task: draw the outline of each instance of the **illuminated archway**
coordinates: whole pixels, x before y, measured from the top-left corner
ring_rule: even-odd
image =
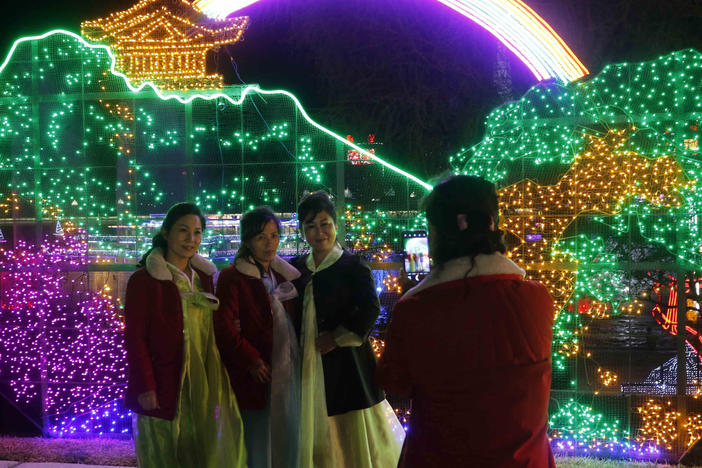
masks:
[[[587,69],[547,22],[520,0],[436,0],[478,24],[496,37],[524,63],[539,81],[552,78],[565,82],[573,81],[589,73]],[[207,15],[214,18],[223,18],[240,9],[255,3],[260,0],[196,0],[193,4]]]

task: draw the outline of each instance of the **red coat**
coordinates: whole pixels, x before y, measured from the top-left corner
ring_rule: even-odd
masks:
[[[249,262],[239,259],[232,265],[222,270],[217,283],[217,295],[220,300],[220,306],[214,315],[215,336],[220,353],[229,375],[231,385],[237,398],[240,409],[249,410],[263,409],[265,405],[267,384],[262,384],[254,380],[249,371],[260,358],[270,367],[273,341],[273,324],[272,307],[270,298],[257,267]],[[299,271],[277,256],[271,264],[271,269],[274,273],[278,284],[299,277]],[[292,319],[293,301],[283,301],[286,310]],[[235,320],[240,320],[240,329],[234,325]]]
[[[180,294],[160,251],[154,250],[148,258],[146,267],[138,269],[130,278],[127,285],[125,305],[125,345],[128,367],[128,384],[125,396],[125,405],[136,413],[170,420],[174,418],[177,405],[183,361],[183,314]],[[213,292],[213,275],[216,271],[214,264],[196,255],[190,262],[199,277],[205,292]],[[147,412],[139,405],[137,398],[141,393],[154,390],[161,408]]]
[[[413,405],[409,428],[399,466],[404,468],[455,467],[543,468],[555,466],[547,436],[547,412],[551,379],[551,353],[553,314],[553,302],[546,288],[537,282],[523,280],[524,272],[502,254],[477,256],[475,268],[465,277],[471,265],[468,257],[451,261],[407,294],[396,306],[386,334],[386,347],[376,373],[379,385],[391,394],[411,397]]]

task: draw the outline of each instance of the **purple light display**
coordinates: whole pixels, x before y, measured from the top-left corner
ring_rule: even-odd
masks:
[[[42,425],[45,435],[57,436],[123,433],[130,432],[131,416],[121,405],[126,381],[126,356],[122,342],[124,324],[118,301],[111,297],[107,284],[97,291],[90,287],[86,256],[87,244],[82,235],[73,233],[49,238],[40,246],[19,242],[16,248],[0,250],[0,379],[7,386],[18,407],[41,407]]]

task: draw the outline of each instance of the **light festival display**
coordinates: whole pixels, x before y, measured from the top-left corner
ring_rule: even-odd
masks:
[[[378,264],[390,262],[401,248],[401,232],[425,227],[425,220],[417,214],[418,202],[431,185],[311,119],[295,96],[283,90],[267,91],[254,86],[205,90],[219,84],[193,68],[185,81],[168,81],[169,59],[150,75],[134,75],[120,52],[61,30],[17,41],[0,68],[0,226],[3,233],[0,356],[0,384],[9,386],[18,405],[39,405],[44,432],[56,436],[129,434],[129,417],[120,400],[125,383],[118,284],[90,281],[95,270],[126,279],[172,202],[193,199],[210,215],[201,253],[223,263],[231,259],[238,248],[238,216],[251,207],[265,203],[284,216],[283,254],[291,255],[305,248],[295,232],[294,207],[307,191],[326,189],[335,195],[347,244]],[[554,338],[554,380],[550,421],[553,448],[558,452],[655,459],[694,442],[702,432],[699,381],[688,379],[690,402],[682,410],[662,375],[679,375],[668,362],[675,359],[678,322],[677,272],[686,275],[685,297],[691,309],[699,309],[699,290],[693,286],[700,261],[698,180],[700,176],[699,123],[702,112],[702,54],[689,49],[643,63],[613,65],[586,81],[571,82],[586,73],[586,69],[546,68],[537,76],[558,78],[535,86],[517,101],[500,107],[488,116],[484,141],[449,158],[455,172],[478,174],[497,182],[501,198],[501,228],[506,231],[510,255],[528,270],[529,277],[544,282],[556,299]],[[377,286],[382,297],[398,298],[401,290],[395,270],[387,268]],[[664,335],[669,339],[633,366],[631,357]],[[697,314],[685,314],[688,342],[699,336]],[[696,347],[685,361],[688,377],[700,362]],[[521,8],[522,2],[473,2],[505,8]],[[472,2],[441,2],[457,10]],[[611,345],[602,346],[602,334],[613,335]],[[384,342],[374,339],[374,352],[382,353]],[[410,412],[397,405],[406,426]],[[560,53],[552,50],[544,55],[551,61]],[[545,38],[535,40],[547,50]]]
[[[50,235],[39,247],[19,241],[14,249],[0,249],[0,324],[0,376],[9,386],[17,404],[24,406],[41,403],[45,434],[57,436],[81,435],[87,432],[97,434],[127,434],[131,429],[131,417],[121,404],[127,374],[126,355],[122,345],[124,323],[119,307],[119,299],[112,297],[109,284],[104,284],[96,291],[91,288],[89,274],[83,270],[87,263],[87,243],[79,230],[72,228],[58,235]]]
[[[248,17],[229,18],[218,21],[207,21],[203,13],[184,0],[174,2],[167,0],[142,0],[127,10],[115,13],[106,18],[82,22],[81,34],[90,41],[108,44],[116,55],[117,68],[122,71],[136,84],[148,80],[163,89],[176,89],[181,90],[211,88],[223,88],[223,77],[216,73],[207,73],[206,65],[207,53],[218,46],[237,42],[242,36],[248,24]]]
[[[699,148],[702,95],[698,86],[702,77],[702,53],[687,49],[648,62],[611,65],[589,80],[564,84],[555,82],[538,84],[518,100],[504,105],[488,115],[486,136],[479,144],[450,157],[455,172],[481,175],[497,183],[501,199],[501,228],[507,232],[508,254],[527,270],[528,277],[544,282],[556,300],[554,336],[551,433],[555,450],[567,453],[601,453],[613,456],[656,458],[689,446],[698,438],[701,406],[691,396],[699,394],[698,370],[702,364],[699,353],[687,360],[686,349],[699,349],[699,274],[702,251],[699,216],[702,158]],[[683,359],[685,372],[652,373],[663,362]],[[685,321],[685,344],[678,337],[680,310]],[[678,276],[685,286],[685,294],[677,295]],[[688,382],[676,381],[682,375]]]
[[[384,221],[372,224],[373,236],[364,236],[362,223],[348,222],[348,239],[387,259],[387,245],[400,239],[401,231],[417,224],[417,202],[430,185],[313,121],[291,93],[248,87],[231,87],[208,92],[160,89],[148,82],[138,83],[115,68],[118,61],[108,46],[89,43],[74,33],[56,31],[16,41],[0,70],[0,225],[5,243],[0,251],[8,259],[0,268],[7,279],[1,289],[0,383],[46,436],[130,435],[130,414],[123,408],[121,398],[126,382],[121,334],[121,308],[118,300],[137,259],[148,247],[168,207],[179,200],[195,200],[208,214],[208,229],[200,252],[223,264],[232,260],[239,244],[238,219],[244,211],[265,203],[281,214],[285,235],[281,252],[292,256],[305,248],[296,231],[295,206],[306,192],[323,189],[332,192],[342,210],[345,205],[360,221],[376,215]],[[351,150],[374,164],[359,165],[346,157]],[[115,278],[108,283],[97,273],[108,273]]]

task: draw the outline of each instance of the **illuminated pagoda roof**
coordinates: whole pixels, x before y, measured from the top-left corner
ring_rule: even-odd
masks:
[[[185,0],[142,0],[129,9],[111,14],[107,17],[83,22],[81,26],[81,33],[88,40],[109,45],[116,56],[118,70],[123,72],[136,84],[149,80],[163,89],[189,89],[222,88],[222,75],[206,73],[206,53],[222,44],[231,44],[240,40],[248,24],[249,17],[240,17],[212,20]]]

